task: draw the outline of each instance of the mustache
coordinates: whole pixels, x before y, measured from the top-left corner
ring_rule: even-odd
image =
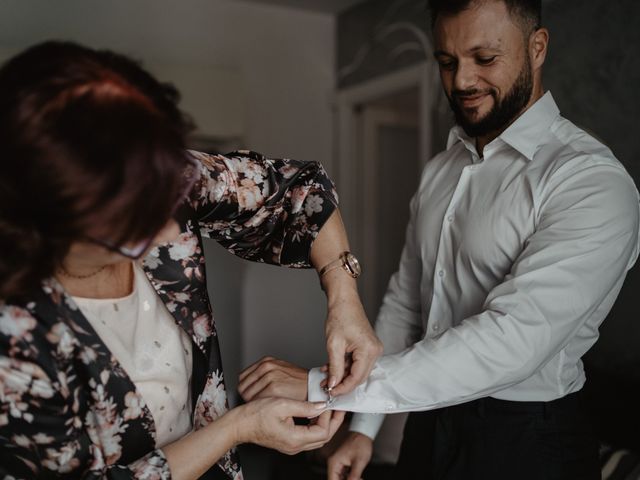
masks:
[[[474,89],[460,90],[453,90],[451,94],[453,99],[457,99],[471,97],[479,95],[483,95],[487,94],[491,95],[495,97],[495,93],[493,89],[487,89],[483,90],[475,88]]]

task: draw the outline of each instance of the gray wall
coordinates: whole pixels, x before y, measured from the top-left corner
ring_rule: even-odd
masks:
[[[638,56],[640,45],[640,3],[636,0],[558,0],[548,5],[544,20],[551,32],[551,45],[545,73],[545,86],[552,91],[564,116],[594,134],[609,146],[633,176],[636,184],[640,186],[640,131],[637,121],[640,105],[640,60]],[[601,338],[589,355],[590,362],[599,368],[613,372],[623,368],[640,382],[640,305],[636,293],[640,287],[640,269],[637,265],[629,274],[616,305],[601,329]]]
[[[431,47],[425,49],[424,41],[430,44],[426,0],[371,0],[355,6],[338,16],[337,27],[337,81],[339,88],[351,86],[383,74],[415,64],[424,60],[425,56],[431,54]]]
[[[564,116],[595,135],[610,147],[630,172],[638,185],[640,178],[640,130],[637,122],[640,106],[640,3],[636,0],[543,0],[543,22],[551,31],[550,51],[545,67],[545,87],[551,90]],[[339,87],[348,87],[432,57],[430,47],[424,37],[430,35],[425,0],[372,0],[355,7],[340,15],[337,24],[337,69]],[[636,268],[629,274],[625,286],[613,311],[601,329],[602,337],[589,356],[590,362],[603,369],[629,368],[632,375],[640,381],[640,306],[635,293],[640,286],[640,269]]]

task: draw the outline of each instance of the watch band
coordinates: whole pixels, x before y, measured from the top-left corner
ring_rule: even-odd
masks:
[[[328,272],[343,265],[344,265],[345,261],[344,259],[345,255],[350,253],[346,251],[341,253],[337,259],[329,263],[323,267],[322,267],[318,273],[319,277],[321,277]]]

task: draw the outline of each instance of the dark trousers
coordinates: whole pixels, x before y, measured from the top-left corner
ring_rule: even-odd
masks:
[[[584,409],[580,392],[551,402],[513,402],[486,398],[455,406],[427,412],[414,412],[408,416],[395,478],[409,478],[419,480],[597,480],[601,479],[598,455],[598,444]]]

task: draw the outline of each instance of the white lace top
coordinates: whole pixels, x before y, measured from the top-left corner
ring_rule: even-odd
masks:
[[[192,368],[192,350],[190,338],[175,322],[139,266],[134,261],[134,291],[126,297],[114,299],[99,299],[72,297],[82,312],[132,380],[154,418],[156,430],[156,446],[161,447],[182,437],[192,429],[190,387]]]

